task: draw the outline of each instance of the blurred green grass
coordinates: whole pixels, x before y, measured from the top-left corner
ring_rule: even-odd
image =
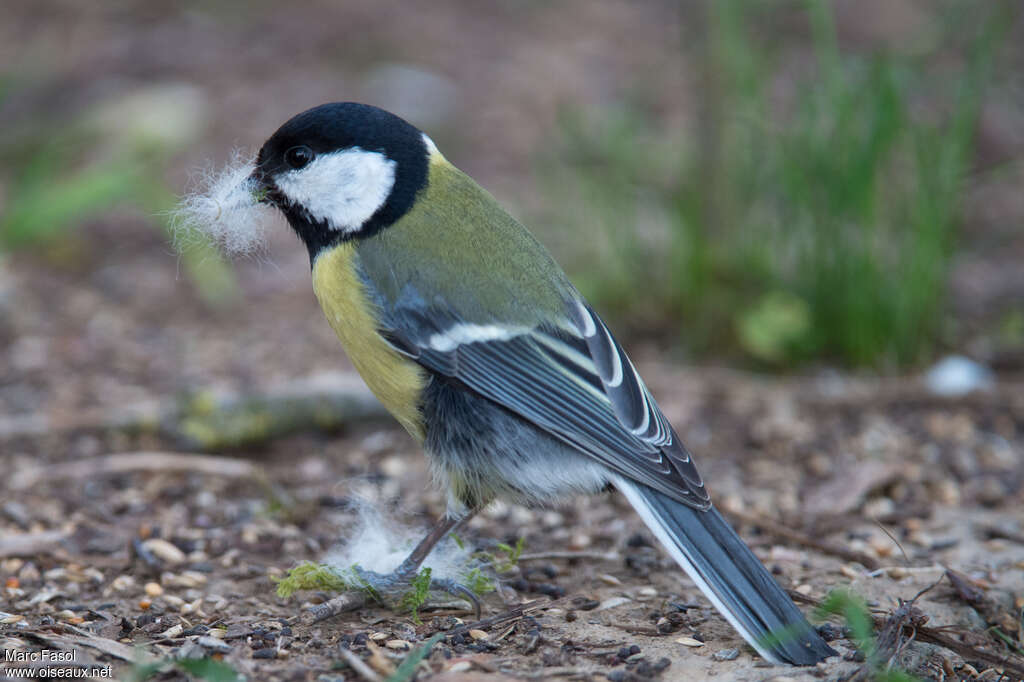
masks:
[[[82,258],[80,228],[90,220],[103,218],[118,208],[128,207],[141,211],[155,228],[164,230],[169,242],[174,240],[173,212],[178,202],[163,176],[173,157],[197,137],[202,109],[191,90],[173,85],[140,90],[97,108],[56,116],[51,119],[23,121],[0,145],[0,167],[5,168],[6,196],[0,216],[0,251],[34,250],[57,262]],[[221,305],[235,299],[238,292],[233,272],[212,244],[195,241],[180,251],[185,272],[202,300],[211,305]],[[18,88],[9,82],[0,92],[0,98]]]
[[[757,29],[780,4],[727,1],[707,4],[707,78],[701,91],[704,110],[695,132],[661,125],[638,104],[596,119],[587,112],[567,112],[554,159],[546,160],[545,182],[561,193],[552,203],[568,212],[554,220],[576,228],[560,237],[576,281],[598,307],[644,328],[663,329],[667,320],[690,351],[739,354],[765,366],[787,367],[815,360],[892,369],[925,361],[946,338],[946,289],[980,105],[1010,10],[998,4],[946,11],[925,54],[878,50],[870,54],[841,53],[830,4],[814,0],[798,5],[812,29],[813,71],[786,75],[778,54]],[[937,49],[960,58],[958,69],[934,69]],[[781,106],[772,87],[787,75],[793,92]]]

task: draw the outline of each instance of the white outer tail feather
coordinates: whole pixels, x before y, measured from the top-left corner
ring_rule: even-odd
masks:
[[[766,660],[775,664],[783,664],[781,660],[764,647],[758,640],[758,636],[747,629],[740,622],[724,605],[676,543],[640,493],[633,482],[618,475],[611,475],[610,478],[614,486],[625,496],[644,522],[662,545],[721,614],[744,639]]]

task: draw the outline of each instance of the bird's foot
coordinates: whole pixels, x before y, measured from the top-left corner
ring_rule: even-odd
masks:
[[[454,596],[466,599],[472,606],[477,620],[481,619],[481,605],[478,597],[470,588],[454,580],[447,578],[434,578],[412,566],[402,564],[392,573],[384,574],[355,567],[356,576],[366,589],[379,601],[390,608],[408,606],[410,602],[422,602],[428,592],[444,592]]]

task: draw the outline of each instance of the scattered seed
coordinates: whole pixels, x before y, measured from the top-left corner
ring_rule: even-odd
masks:
[[[489,638],[488,633],[482,630],[476,629],[472,629],[467,632],[474,640],[485,640]]]
[[[388,649],[407,651],[411,646],[408,641],[397,639],[386,641],[385,645]]]
[[[455,673],[468,672],[473,668],[473,664],[470,661],[462,660],[456,662],[446,669],[448,673],[449,672]]]
[[[612,586],[622,586],[622,581],[616,577],[612,575],[608,574],[601,574],[597,577],[604,583]]]
[[[804,595],[808,595],[812,592],[812,588],[810,584],[805,583],[796,587],[795,590],[798,593]]]
[[[144,590],[147,595],[151,597],[158,597],[162,595],[164,591],[161,585],[155,582],[149,582],[144,586]]]
[[[139,608],[144,611],[149,609],[153,603],[148,599],[143,599],[138,602]]]
[[[691,637],[682,637],[674,640],[679,644],[689,647],[699,647],[704,646],[705,643],[701,641]]]
[[[375,642],[380,642],[389,638],[389,634],[382,632],[376,632],[369,635],[369,639]]]

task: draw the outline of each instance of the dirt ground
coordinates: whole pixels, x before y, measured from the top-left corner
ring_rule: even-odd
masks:
[[[311,294],[306,252],[284,228],[277,231],[263,260],[240,262],[235,304],[218,308],[203,305],[153,216],[121,206],[91,219],[46,247],[3,255],[0,265],[0,606],[1,678],[25,668],[41,675],[55,666],[28,658],[44,650],[74,652],[70,665],[129,678],[151,661],[220,660],[251,680],[382,680],[435,632],[445,634],[418,669],[417,680],[828,680],[869,679],[840,618],[824,630],[841,655],[811,670],[766,667],[665,555],[623,499],[614,494],[572,501],[553,511],[496,505],[472,521],[463,537],[474,548],[525,539],[525,554],[499,594],[487,595],[480,624],[464,609],[425,612],[421,623],[373,605],[311,624],[307,609],[332,595],[310,591],[279,599],[273,581],[301,560],[318,560],[349,535],[355,521],[354,498],[369,496],[400,522],[424,527],[443,511],[443,495],[430,484],[425,459],[406,435],[385,419],[360,419],[339,429],[306,428],[213,454],[148,422],[126,424],[126,415],[167,415],[195,392],[255,395],[287,384],[359,386]],[[297,110],[331,99],[369,100],[421,120],[450,157],[524,216],[540,203],[531,171],[565,104],[599,111],[635,94],[674,126],[691,122],[700,108],[687,98],[702,75],[684,49],[699,27],[687,2],[506,3],[437,2],[430,13],[406,12],[407,3],[366,1],[295,6],[261,2],[202,12],[168,3],[10,3],[0,24],[0,61],[7,70],[0,113],[12,122],[56,120],[142,89],[187,86],[203,101],[204,131],[161,171],[178,192],[190,170],[238,145],[253,147]],[[821,368],[786,378],[681,364],[668,347],[635,341],[626,344],[668,417],[695,455],[715,501],[807,613],[835,587],[849,587],[867,599],[896,654],[893,664],[926,679],[1023,680],[1021,610],[1024,604],[1024,362],[1005,357],[992,388],[960,398],[937,398],[915,374],[880,379]],[[1019,164],[971,194],[950,292],[956,325],[982,330],[988,314],[1021,296],[1022,238]],[[843,45],[894,41],[923,14],[913,1],[837,4]],[[980,153],[999,160],[1021,148],[1021,112],[1009,87],[981,116]],[[184,669],[167,664],[153,679],[182,679]],[[802,32],[789,14],[770,30]],[[907,627],[883,627],[895,609]],[[354,669],[351,654],[371,668]]]
[[[110,664],[121,677],[141,660],[215,655],[252,679],[360,679],[339,653],[343,646],[385,671],[435,632],[449,633],[422,664],[418,679],[639,679],[844,680],[861,668],[837,620],[832,631],[840,656],[809,670],[766,668],[655,543],[626,503],[615,494],[576,500],[555,511],[496,505],[471,523],[464,539],[480,549],[525,538],[525,558],[503,592],[485,598],[485,638],[475,639],[458,625],[474,621],[468,611],[425,613],[421,623],[372,605],[314,624],[301,617],[307,607],[329,596],[310,592],[279,599],[271,581],[301,560],[319,560],[353,528],[353,496],[374,498],[401,522],[424,526],[443,511],[443,497],[429,482],[425,459],[403,432],[384,421],[359,422],[333,435],[306,430],[196,464],[163,436],[102,426],[120,407],[171,397],[189,381],[253,391],[276,380],[316,375],[347,366],[307,288],[284,273],[294,270],[247,262],[239,272],[255,303],[216,319],[189,301],[174,303],[174,260],[157,248],[138,248],[122,255],[101,229],[88,234],[105,261],[86,275],[44,275],[43,263],[26,258],[10,267],[5,285],[20,293],[10,319],[19,338],[4,359],[4,485],[0,516],[0,633],[8,650],[72,649],[76,665]],[[929,679],[999,679],[992,660],[1024,665],[986,631],[995,626],[1017,643],[1024,586],[1020,456],[1024,446],[1024,379],[1003,374],[993,389],[960,399],[935,398],[913,377],[872,380],[829,371],[790,379],[667,365],[642,348],[638,362],[663,408],[697,457],[718,506],[735,513],[741,532],[785,587],[814,601],[843,585],[863,595],[881,618],[928,587],[915,603],[931,628],[946,628],[963,647],[958,653],[903,632],[897,664]],[[972,607],[943,575],[944,567],[959,572],[978,593]],[[17,409],[42,393],[51,400],[43,413]],[[136,281],[131,295],[103,283]],[[524,601],[530,610],[496,620]],[[57,311],[46,305],[53,298],[69,302]]]

